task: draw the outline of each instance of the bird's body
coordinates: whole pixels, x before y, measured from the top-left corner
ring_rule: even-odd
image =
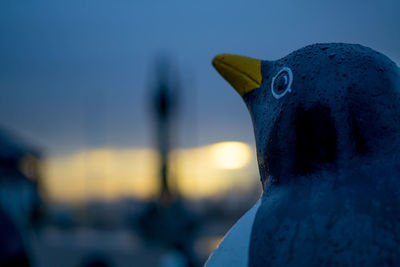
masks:
[[[322,171],[311,176],[298,177],[298,181],[289,183],[285,186],[271,186],[264,194],[261,205],[254,220],[249,249],[249,266],[391,266],[400,264],[400,229],[399,168],[399,164],[388,164],[383,161],[374,163],[370,165],[359,166],[351,170],[339,171],[333,174],[327,171]]]
[[[341,44],[313,44],[276,61],[259,61],[260,77],[255,71],[235,63],[242,57],[223,55],[214,58],[214,66],[235,88],[243,98],[252,117],[257,147],[257,154],[262,184],[264,191],[251,225],[246,266],[391,266],[400,264],[400,107],[400,72],[398,67],[387,57],[371,49],[359,45]],[[223,242],[209,260],[210,266],[225,254]],[[254,59],[243,58],[244,62],[254,63]],[[236,82],[244,79],[251,82]]]

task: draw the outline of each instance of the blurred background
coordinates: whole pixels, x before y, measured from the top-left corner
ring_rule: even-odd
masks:
[[[278,59],[299,48],[317,42],[338,42],[359,43],[382,52],[396,62],[400,63],[400,2],[396,0],[317,1],[311,0],[199,2],[183,1],[0,1],[0,266],[201,266],[229,228],[256,202],[261,193],[250,117],[240,97],[212,68],[211,59],[218,53],[232,53],[270,60]]]

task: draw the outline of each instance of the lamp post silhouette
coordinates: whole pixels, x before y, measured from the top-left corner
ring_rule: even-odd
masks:
[[[171,80],[169,67],[166,61],[160,61],[157,66],[156,75],[156,84],[154,89],[154,94],[152,98],[152,106],[154,119],[155,123],[156,145],[160,158],[159,171],[160,183],[161,189],[160,187],[159,201],[163,204],[168,204],[174,201],[175,198],[172,193],[170,187],[171,178],[169,168],[169,156],[170,152],[173,148],[173,142],[177,132],[175,131],[178,112],[177,107],[177,100],[179,96],[178,92],[179,88],[177,83],[174,84],[174,80]]]
[[[155,202],[149,203],[147,207],[139,218],[138,222],[138,226],[145,239],[161,243],[171,251],[178,253],[187,266],[198,266],[199,262],[193,250],[193,243],[195,235],[197,231],[197,218],[190,210],[186,209],[184,204],[177,191],[171,191],[170,187],[172,180],[171,173],[169,168],[170,160],[170,153],[174,146],[174,142],[177,137],[178,104],[179,96],[179,85],[175,76],[171,75],[167,60],[159,60],[156,66],[155,81],[152,85],[151,90],[150,106],[154,123],[155,139],[156,145],[160,158],[158,170],[160,181],[160,192],[158,198]]]

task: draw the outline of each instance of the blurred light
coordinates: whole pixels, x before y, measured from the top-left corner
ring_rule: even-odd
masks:
[[[214,145],[211,147],[213,159],[216,165],[221,168],[226,169],[236,169],[245,167],[249,162],[251,158],[251,150],[248,144],[237,142],[223,142]]]
[[[27,177],[33,180],[36,180],[38,176],[39,168],[39,162],[38,158],[32,155],[28,154],[29,155],[25,155],[20,161],[19,164],[19,168],[22,173]]]
[[[175,177],[176,184],[175,185],[180,194],[188,198],[207,198],[211,197],[216,198],[221,197],[230,192],[243,193],[249,192],[253,188],[258,185],[258,171],[256,162],[253,158],[252,148],[247,144],[239,142],[223,142],[201,147],[185,149],[180,149],[173,151],[171,158],[172,162],[172,177]]]

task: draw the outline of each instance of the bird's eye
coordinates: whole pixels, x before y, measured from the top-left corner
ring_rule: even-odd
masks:
[[[277,99],[279,99],[285,95],[289,92],[291,92],[291,86],[293,78],[293,75],[291,69],[287,67],[283,67],[272,79],[271,86],[271,91],[273,96]]]

